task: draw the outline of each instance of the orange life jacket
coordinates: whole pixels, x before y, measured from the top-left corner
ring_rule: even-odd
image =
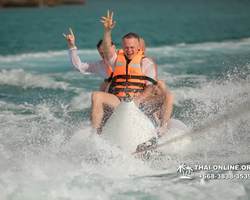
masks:
[[[109,66],[107,62],[104,60],[105,67],[107,68],[107,72],[110,78],[112,75],[113,77],[112,72],[113,74],[113,69]],[[152,63],[153,61],[155,69],[156,81],[158,80],[157,73],[157,65],[156,64],[150,57],[146,56],[144,57],[148,58]],[[111,80],[108,79],[110,83]]]
[[[104,59],[105,68],[106,67],[107,69],[108,67],[107,72],[109,76],[110,77],[111,77],[113,70]]]
[[[109,93],[113,93],[114,94],[118,97],[124,97],[128,94],[132,99],[135,97],[140,95],[142,91],[146,88],[146,80],[148,80],[154,83],[155,84],[157,84],[157,82],[149,77],[145,76],[146,75],[142,73],[141,66],[141,59],[145,57],[145,55],[142,55],[142,51],[139,50],[132,60],[128,63],[127,62],[126,58],[125,58],[123,50],[119,50],[118,53],[117,57],[115,70],[114,70],[112,78],[112,84],[111,82]]]

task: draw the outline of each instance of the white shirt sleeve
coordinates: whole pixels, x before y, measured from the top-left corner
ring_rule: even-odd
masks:
[[[109,76],[107,72],[107,68],[105,66],[104,60],[94,61],[96,62],[82,62],[77,54],[77,50],[75,49],[70,49],[68,52],[70,59],[71,62],[75,69],[76,70],[84,74],[94,74],[98,75],[103,76],[106,78],[110,77]]]
[[[111,61],[107,61],[108,65],[113,69],[113,72],[115,70],[117,57],[117,53],[115,53],[111,59],[109,60]]]
[[[147,76],[153,79],[154,80],[156,80],[155,68],[154,63],[147,58],[143,58],[141,62],[142,64],[142,73],[143,73]],[[149,85],[153,83],[149,81],[148,81],[146,81],[146,85],[148,86]]]

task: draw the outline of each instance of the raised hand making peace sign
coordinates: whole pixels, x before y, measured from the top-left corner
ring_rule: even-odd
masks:
[[[72,29],[71,31],[71,27],[70,29],[69,27],[70,35],[65,35],[63,32],[63,36],[67,39],[67,41],[69,48],[74,48],[75,46],[75,39]]]
[[[109,10],[107,10],[107,17],[100,17],[104,20],[100,22],[103,23],[105,30],[108,30],[109,31],[113,29],[116,23],[117,22],[113,22],[112,24],[113,14],[113,13],[112,11],[111,16],[109,16]]]

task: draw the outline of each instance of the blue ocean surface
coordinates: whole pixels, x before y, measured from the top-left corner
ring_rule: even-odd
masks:
[[[70,6],[12,9],[0,9],[0,200],[32,200],[127,199],[198,199],[236,199],[245,200],[250,199],[250,169],[242,171],[225,170],[211,171],[192,171],[193,180],[182,180],[177,170],[183,162],[192,167],[196,165],[233,165],[242,164],[250,167],[250,110],[250,1],[194,0],[119,1],[115,0],[104,1],[88,0],[86,6]],[[198,130],[187,142],[185,148],[181,148],[179,142],[166,145],[167,153],[158,155],[149,161],[142,160],[113,147],[108,146],[101,141],[100,137],[92,134],[89,117],[91,106],[91,95],[93,91],[98,91],[104,77],[93,75],[82,74],[74,70],[69,60],[67,43],[62,34],[69,34],[69,27],[74,32],[78,54],[83,63],[101,59],[96,49],[96,45],[103,33],[103,26],[100,22],[102,16],[106,15],[107,8],[114,12],[115,27],[112,31],[112,39],[117,48],[121,48],[121,39],[126,33],[135,32],[146,41],[147,48],[146,55],[150,56],[158,65],[158,78],[165,82],[168,90],[175,95],[172,117],[181,121],[191,129]],[[246,178],[203,179],[198,176],[206,173],[233,174],[245,174]]]

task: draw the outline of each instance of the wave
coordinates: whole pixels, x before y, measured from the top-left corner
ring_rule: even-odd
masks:
[[[158,162],[166,168],[173,168],[173,173],[169,175],[169,170],[158,169],[154,170],[149,167],[146,163],[136,159],[116,148],[108,145],[97,135],[91,135],[91,127],[82,124],[75,126],[77,124],[67,121],[67,117],[59,118],[55,115],[59,110],[63,112],[63,116],[67,116],[67,105],[61,105],[56,108],[48,103],[44,103],[37,105],[27,104],[17,105],[0,101],[0,109],[10,113],[4,116],[9,123],[6,127],[5,123],[1,124],[0,147],[3,157],[0,163],[2,184],[0,186],[1,191],[14,191],[21,188],[24,192],[20,193],[24,199],[26,194],[34,194],[34,196],[43,188],[45,192],[44,194],[48,199],[51,198],[51,191],[56,195],[62,197],[69,198],[73,196],[81,198],[81,191],[83,187],[89,196],[95,198],[91,185],[108,199],[110,197],[99,182],[106,182],[113,187],[114,185],[123,186],[131,182],[144,182],[153,179],[163,180],[171,185],[173,180],[178,182],[178,176],[176,173],[176,169],[180,163],[184,161],[189,164],[205,164],[212,161],[218,164],[222,163],[226,159],[227,163],[236,162],[236,159],[242,161],[244,155],[231,155],[232,161],[220,156],[224,154],[221,151],[215,156],[208,154],[210,149],[227,149],[226,153],[231,153],[231,148],[240,154],[243,150],[247,150],[249,145],[244,146],[245,142],[238,142],[235,138],[231,139],[231,132],[235,132],[239,136],[235,128],[229,127],[218,127],[211,133],[200,133],[205,138],[204,141],[199,138],[192,144],[198,154],[195,159],[191,155],[181,154],[172,157],[168,156],[165,158],[158,157]],[[195,101],[204,102],[197,108],[201,110],[205,108],[205,112],[209,112],[218,106],[226,111],[227,107],[233,106],[249,98],[249,79],[245,82],[228,80],[221,83],[212,82],[208,84],[201,84],[199,88],[189,88],[190,92],[184,88],[180,88],[184,95],[178,94],[177,89],[172,91],[181,98]],[[13,111],[25,109],[28,111],[33,111],[33,119],[20,120],[20,116],[10,111],[10,107]],[[79,107],[84,106],[85,91],[79,91],[79,95],[71,103]],[[7,184],[5,180],[11,179],[16,182],[23,182],[28,180],[28,184],[23,186]],[[145,175],[149,176],[156,173],[157,177],[144,177]],[[5,192],[4,197],[8,197],[11,193]],[[65,189],[71,191],[70,193],[62,193]],[[158,175],[163,173],[168,175],[163,177]],[[149,189],[156,193],[160,190]],[[72,136],[68,142],[67,139],[68,135]],[[81,102],[82,98],[82,104],[77,105],[77,101]],[[217,105],[212,103],[218,101]],[[123,181],[118,183],[118,179]],[[197,185],[201,184],[198,180]],[[237,142],[235,146],[233,142]],[[8,190],[3,186],[7,186]]]
[[[29,72],[25,71],[22,69],[18,69],[6,70],[4,69],[0,71],[0,85],[5,85],[16,86],[20,87],[24,89],[31,88],[55,89],[60,89],[65,90],[69,88],[69,84],[65,82],[59,82],[57,81],[52,77],[47,74],[39,74],[36,72]]]
[[[39,52],[33,53],[28,53],[16,55],[12,55],[2,56],[0,54],[0,62],[7,62],[20,61],[30,59],[36,58],[34,59],[41,58],[50,58],[57,57],[68,56],[68,52],[67,54],[68,49],[64,49],[66,50],[56,51]],[[97,53],[96,49],[87,49],[85,50],[78,50],[78,53],[81,54],[85,54],[90,55],[94,54],[97,58],[98,53]]]
[[[236,49],[247,46],[249,49],[250,42],[250,38],[242,38],[244,39],[236,40],[227,40],[219,42],[210,42],[196,43],[190,44],[186,43],[182,43],[176,44],[172,46],[154,47],[149,47],[148,46],[147,51],[155,51],[174,50],[188,49],[193,50],[201,50],[210,51],[222,48]]]
[[[249,49],[250,42],[250,38],[243,38],[239,40],[227,40],[219,42],[211,42],[195,43],[191,44],[185,43],[179,43],[177,44],[164,46],[156,47],[153,46],[147,47],[147,51],[150,52],[166,51],[179,50],[185,49],[196,50],[212,51],[212,50],[228,48],[226,49],[237,49],[241,47],[246,47]],[[27,53],[16,55],[11,55],[1,56],[0,54],[0,61],[4,62],[19,61],[26,59],[35,58],[49,58],[57,56],[65,56],[67,53],[68,49],[64,49],[66,50],[54,51],[41,52],[31,53]],[[78,49],[78,54],[83,55],[87,54],[88,55],[92,55],[99,58],[99,56],[96,49],[94,48],[92,49]],[[117,48],[121,48],[121,45],[117,45]]]
[[[235,106],[235,105],[240,104],[250,99],[250,84],[247,80],[243,82],[233,82],[227,81],[220,83],[213,81],[205,83],[201,83],[197,88],[186,87],[176,88],[170,88],[170,90],[175,96],[175,105],[181,105],[185,101],[190,100],[196,102],[200,104],[199,108],[205,112],[210,112],[214,110],[221,109],[228,109]]]
[[[158,79],[163,80],[167,85],[178,85],[176,86],[186,85],[190,83],[198,83],[200,84],[206,82],[206,76],[202,75],[184,74],[182,74],[174,76],[170,73],[165,72],[161,69],[158,71],[162,72],[158,74]]]
[[[72,110],[82,110],[88,108],[92,107],[91,106],[91,96],[92,92],[88,92],[84,90],[79,89],[78,91],[78,95],[73,98],[70,103],[70,104],[72,108]]]
[[[204,82],[200,84],[196,88],[188,87],[170,88],[170,90],[175,96],[174,105],[177,106],[180,111],[176,113],[178,118],[179,116],[183,121],[190,126],[196,126],[201,124],[206,123],[214,119],[218,116],[223,119],[224,114],[228,113],[231,110],[236,110],[243,106],[244,111],[244,104],[250,104],[250,74],[244,80],[239,77],[243,74],[239,72],[238,77],[229,78],[226,80],[213,80],[208,82]],[[248,110],[246,110],[243,112],[238,114],[236,118],[236,112],[228,117],[226,121],[230,122],[231,121],[244,124],[246,122],[240,122],[241,119],[244,119],[244,115],[248,115],[250,117]],[[241,126],[243,127],[247,125]]]

